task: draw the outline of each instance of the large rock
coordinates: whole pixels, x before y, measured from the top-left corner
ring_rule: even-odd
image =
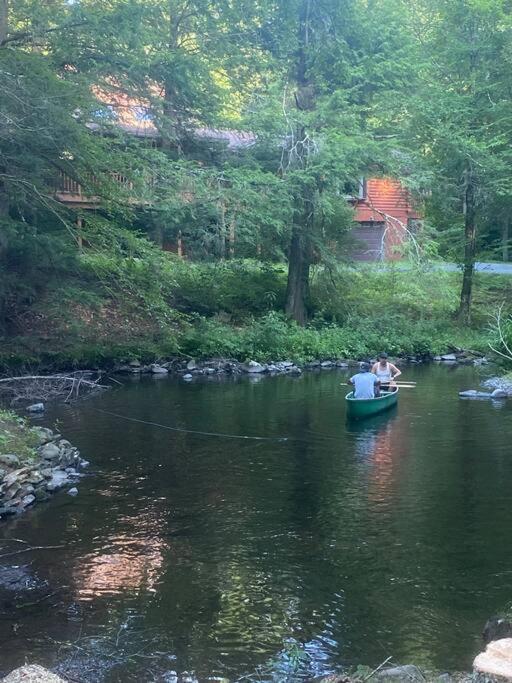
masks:
[[[479,654],[475,659],[473,665],[475,672],[481,673],[487,676],[496,677],[508,681],[512,681],[512,638],[499,639],[488,644],[485,652]]]
[[[457,361],[457,357],[455,354],[451,353],[449,354],[445,354],[441,356],[441,360],[447,362],[455,362]]]
[[[248,373],[256,374],[263,373],[267,371],[267,366],[251,360],[242,366],[243,370]]]
[[[197,364],[195,360],[193,359],[192,359],[187,362],[186,369],[192,371],[190,370],[194,370],[197,368]]]
[[[459,392],[459,396],[465,398],[483,398],[487,399],[492,397],[490,392],[484,392],[476,390],[467,390]]]
[[[25,495],[22,499],[20,504],[22,508],[25,508],[31,505],[35,502],[36,498],[32,493]]]
[[[51,429],[43,427],[33,427],[32,431],[37,437],[41,446],[53,440],[56,436]]]
[[[28,475],[30,471],[28,467],[25,467],[15,470],[4,477],[3,483],[7,487],[9,487],[16,482],[25,478],[24,475]]]
[[[54,470],[52,473],[52,477],[50,481],[46,485],[46,491],[53,492],[63,487],[69,482],[69,478],[67,474],[63,471],[59,470]]]
[[[65,680],[38,665],[26,665],[13,671],[6,677],[2,679],[2,683],[65,683]]]
[[[60,448],[56,444],[52,443],[48,443],[39,449],[39,453],[40,457],[46,460],[55,460],[59,458],[60,454]]]
[[[496,388],[498,389],[493,390],[491,394],[491,397],[495,399],[499,399],[506,398],[508,397],[508,393],[502,389]]]
[[[154,374],[159,374],[163,375],[168,374],[168,369],[156,363],[151,365],[151,373]]]
[[[18,456],[14,454],[2,454],[4,455],[0,455],[0,464],[5,465],[9,467],[17,467],[20,463]]]

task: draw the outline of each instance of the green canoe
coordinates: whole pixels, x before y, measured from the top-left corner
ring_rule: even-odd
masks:
[[[353,398],[353,392],[349,392],[345,398],[347,405],[347,417],[356,419],[360,419],[375,415],[388,409],[397,404],[398,396],[398,387],[397,390],[392,392],[387,392],[383,391],[379,397],[371,399],[357,399]]]

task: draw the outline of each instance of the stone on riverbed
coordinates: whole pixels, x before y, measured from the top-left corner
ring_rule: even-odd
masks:
[[[468,390],[459,392],[459,396],[465,398],[491,399],[506,399],[508,396],[507,392],[500,389],[496,389],[492,392],[484,392],[476,390]]]
[[[475,672],[484,674],[486,676],[495,677],[509,681],[512,681],[512,638],[506,638],[489,643],[484,653],[479,654],[475,659],[473,665]]]
[[[20,505],[23,509],[31,505],[35,502],[36,498],[32,493],[30,493],[26,495],[21,499]]]
[[[459,396],[465,398],[491,398],[491,393],[489,392],[484,392],[476,390],[467,390],[459,392]]]
[[[67,492],[67,494],[74,497],[78,495],[78,489],[75,487],[71,487]]]
[[[388,683],[395,682],[399,683],[401,682],[405,683],[415,681],[424,683],[425,678],[419,668],[414,665],[404,665],[385,669],[384,669],[376,674],[376,678],[381,681]]]
[[[60,470],[54,470],[52,473],[52,477],[50,481],[46,485],[46,491],[53,492],[61,488],[67,484],[69,480],[68,475],[64,472]]]
[[[26,410],[29,412],[35,413],[44,412],[45,408],[44,403],[40,402],[41,403],[37,403],[27,406]]]
[[[6,677],[2,679],[2,683],[65,683],[65,680],[38,665],[26,665],[13,671]]]

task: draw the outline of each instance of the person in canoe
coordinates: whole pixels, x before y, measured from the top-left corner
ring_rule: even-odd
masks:
[[[379,355],[378,360],[373,366],[371,372],[378,378],[383,389],[386,390],[396,387],[394,380],[402,374],[399,368],[389,362],[387,353],[384,352]]]
[[[371,399],[379,396],[380,392],[380,381],[376,374],[371,372],[371,367],[370,363],[364,362],[360,364],[360,371],[348,380],[348,384],[353,386],[353,394],[355,399]]]

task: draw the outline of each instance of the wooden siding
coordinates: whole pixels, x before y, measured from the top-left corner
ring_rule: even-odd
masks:
[[[365,196],[355,200],[355,221],[361,225],[353,229],[352,237],[360,243],[354,250],[353,257],[357,260],[395,260],[400,258],[400,247],[408,238],[408,230],[413,223],[415,230],[421,217],[419,213],[412,203],[409,193],[397,180],[389,178],[369,178],[365,184]]]

